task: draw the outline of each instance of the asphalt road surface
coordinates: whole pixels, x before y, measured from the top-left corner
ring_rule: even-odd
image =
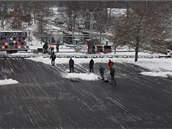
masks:
[[[156,129],[172,129],[172,80],[159,77],[151,77],[138,74],[142,71],[146,71],[145,69],[131,64],[117,64],[116,76],[117,88],[107,83],[100,80],[96,81],[87,81],[81,80],[77,82],[66,79],[61,77],[61,73],[68,69],[68,64],[60,64],[55,66],[55,67],[41,63],[35,62],[28,60],[16,58],[17,59],[9,59],[4,60],[3,57],[0,61],[0,79],[11,78],[20,82],[17,84],[6,85],[0,86],[0,129],[149,129],[147,128]],[[75,72],[87,72],[88,68],[87,63],[82,65],[76,65]],[[95,64],[95,73],[98,73],[98,64]]]

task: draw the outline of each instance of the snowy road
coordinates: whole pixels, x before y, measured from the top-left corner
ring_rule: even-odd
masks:
[[[113,87],[108,83],[100,81],[86,81],[82,80],[78,82],[73,82],[68,79],[64,79],[59,74],[69,68],[64,64],[59,64],[54,67],[41,63],[23,59],[15,59],[0,59],[0,79],[11,78],[20,82],[17,84],[6,85],[0,86],[0,128],[5,129],[58,129],[84,129],[106,129],[104,128],[113,129],[126,129],[130,128],[135,129],[141,129],[150,128],[157,129],[172,128],[172,105],[171,101],[172,95],[172,80],[163,78],[146,76],[139,74],[142,71],[147,71],[140,67],[130,64],[122,63],[124,64],[117,64],[117,81],[118,87]],[[85,64],[84,66],[77,65],[75,70],[79,72],[87,72],[89,66]],[[98,73],[98,68],[94,70]],[[98,67],[98,64],[94,65]]]

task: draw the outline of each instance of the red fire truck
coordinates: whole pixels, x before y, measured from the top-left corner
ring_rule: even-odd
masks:
[[[7,51],[9,53],[13,53],[19,51],[27,51],[28,47],[27,46],[27,32],[23,31],[0,31],[0,51]]]

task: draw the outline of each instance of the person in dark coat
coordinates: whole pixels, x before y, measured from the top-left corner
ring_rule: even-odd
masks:
[[[94,72],[93,65],[94,67],[94,62],[92,58],[89,63],[89,68],[90,72],[94,73],[92,72]]]
[[[43,46],[43,53],[47,53],[48,51],[48,43],[45,43]]]
[[[99,67],[99,72],[102,80],[104,80],[104,73],[105,69],[101,64]]]
[[[69,64],[70,73],[74,73],[74,60],[71,58],[70,57]]]
[[[110,70],[111,82],[112,85],[116,85],[115,76],[115,70],[114,63]]]
[[[56,46],[56,52],[59,52],[59,47],[60,41],[58,39]]]
[[[92,49],[92,53],[95,54],[95,45],[93,45]]]
[[[52,66],[55,66],[55,62],[56,56],[54,53],[53,51],[50,57]]]

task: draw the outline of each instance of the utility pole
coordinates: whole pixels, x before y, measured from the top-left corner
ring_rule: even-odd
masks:
[[[41,31],[41,38],[40,36],[41,40],[41,45],[42,43],[42,38],[43,32],[42,34],[43,30],[43,13],[41,12],[40,11],[39,18],[40,25],[41,29],[40,27]]]
[[[91,48],[92,52],[90,53],[95,53],[95,47],[93,41],[93,26],[94,22],[93,17],[93,12],[90,12],[90,24],[91,36],[90,35],[91,39]]]
[[[29,44],[32,45],[31,40],[31,31],[32,30],[28,29],[29,33],[29,37],[28,41],[29,39]]]
[[[75,15],[73,11],[72,12],[73,15],[72,20],[72,45],[73,43],[74,38],[75,26]]]
[[[74,34],[74,20],[72,18],[72,43],[73,45],[73,41],[74,37],[73,38]]]

